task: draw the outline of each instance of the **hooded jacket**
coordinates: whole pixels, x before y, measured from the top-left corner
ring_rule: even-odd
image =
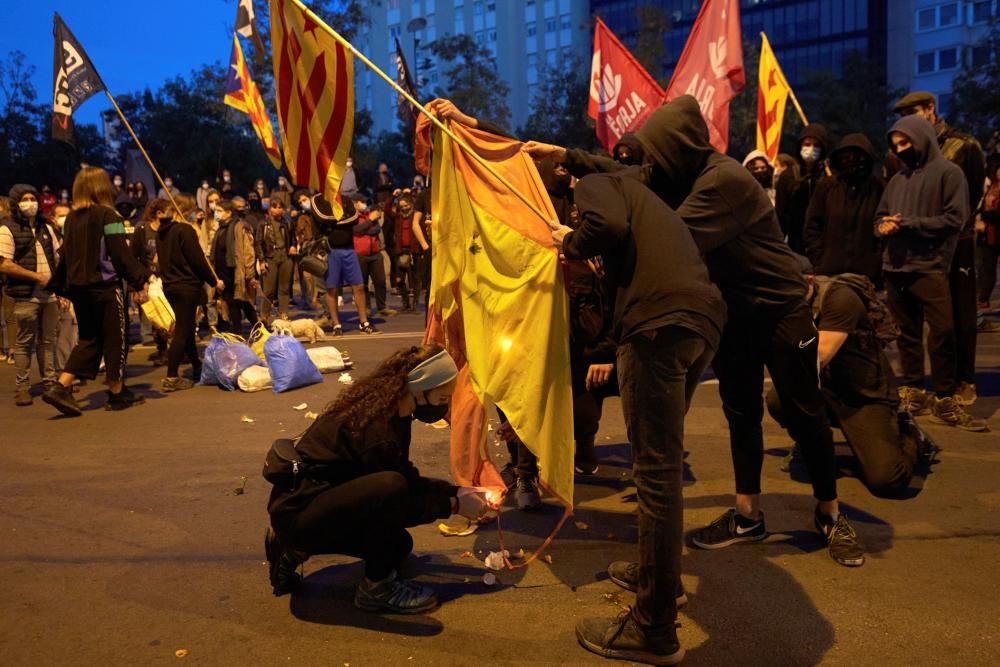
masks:
[[[873,174],[875,159],[874,147],[864,134],[850,134],[844,138],[830,156],[830,165],[837,165],[839,155],[850,149],[861,150],[869,159],[868,176],[863,179],[855,179],[834,169],[835,177],[822,180],[817,186],[807,210],[803,234],[806,254],[813,264],[818,275],[831,276],[846,273],[863,274],[878,285],[881,277],[882,257],[882,242],[871,234],[870,223],[874,216],[884,189],[883,180]]]
[[[202,250],[197,230],[189,223],[166,220],[160,222],[156,235],[156,250],[159,266],[159,273],[163,281],[165,290],[170,291],[181,290],[200,291],[203,283],[214,286],[216,282],[216,277]]]
[[[559,223],[568,226],[573,202],[574,191],[570,186],[571,176],[567,173],[563,178],[555,174],[556,164],[550,159],[546,158],[536,164],[537,169],[555,210]]]
[[[897,272],[949,272],[959,234],[969,217],[968,187],[962,169],[942,157],[933,126],[921,117],[913,115],[902,118],[894,124],[888,135],[891,144],[891,135],[898,132],[909,138],[918,157],[914,169],[905,168],[891,178],[880,201],[874,221],[875,234],[883,217],[898,214],[902,216],[900,231],[886,238],[882,269]]]
[[[763,151],[755,150],[749,153],[743,160],[742,165],[744,168],[749,170],[748,165],[754,161],[762,158],[769,166],[771,168],[772,178],[773,180],[774,165]],[[772,179],[772,186],[764,189],[773,206],[776,199],[776,191],[774,182]]]
[[[630,132],[623,134],[610,153],[613,157],[617,156],[618,150],[621,146],[629,149],[631,153],[630,162],[622,164],[627,164],[627,166],[640,165],[645,162],[645,152],[636,134]]]
[[[821,149],[820,160],[810,164],[804,161],[799,154],[795,156],[800,165],[802,176],[798,182],[785,182],[778,188],[775,203],[779,218],[780,225],[790,247],[796,252],[806,253],[803,236],[803,230],[809,205],[818,186],[827,176],[827,160],[829,152],[829,140],[825,127],[820,124],[810,124],[803,129],[799,137],[800,144],[805,138],[812,138],[818,141]]]

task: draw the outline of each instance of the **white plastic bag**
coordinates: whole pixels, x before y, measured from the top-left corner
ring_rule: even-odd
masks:
[[[238,381],[238,385],[241,390],[245,392],[254,392],[266,390],[271,388],[272,382],[269,369],[264,366],[251,366],[243,371],[239,376]]]
[[[351,367],[351,363],[348,356],[332,346],[324,346],[310,348],[306,350],[310,358],[322,374],[342,371]]]
[[[164,295],[162,281],[155,276],[150,279],[147,294],[148,300],[141,304],[141,308],[153,327],[168,334],[172,332],[175,322],[175,314],[169,302]]]

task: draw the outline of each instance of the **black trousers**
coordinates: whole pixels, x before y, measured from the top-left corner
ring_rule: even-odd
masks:
[[[727,322],[713,366],[719,381],[719,392],[729,427],[737,493],[753,495],[761,492],[760,481],[763,462],[763,434],[762,430],[764,371],[766,367],[785,408],[787,429],[795,441],[801,444],[802,456],[808,468],[815,499],[822,501],[836,500],[836,468],[832,435],[824,401],[819,385],[817,355],[818,337],[810,309],[804,302],[781,317],[733,318]]]
[[[377,310],[384,310],[386,307],[386,280],[384,262],[383,256],[379,253],[374,255],[358,255],[359,262],[366,294],[369,294],[368,290],[369,278],[374,285],[375,302]],[[366,304],[371,307],[371,303]]]
[[[403,308],[407,311],[411,306],[409,291],[415,287],[415,276],[414,257],[409,251],[405,251],[396,257],[396,262],[394,284],[398,287],[402,301]],[[418,300],[416,291],[414,291],[414,303]]]
[[[198,306],[203,305],[205,298],[205,293],[201,288],[196,289],[181,289],[165,290],[165,295],[175,314],[176,321],[174,331],[167,354],[167,377],[178,377],[179,366],[186,356],[196,375],[200,372],[201,364],[198,354],[196,339],[196,332],[197,326],[196,315]]]
[[[613,373],[608,382],[588,390],[585,381],[589,364],[584,362],[580,368],[573,367],[571,371],[572,380],[574,424],[575,456],[578,461],[596,462],[596,455],[594,439],[598,431],[603,411],[603,403],[607,397],[620,395],[617,374]]]
[[[977,299],[975,259],[975,238],[959,239],[956,249],[949,278],[952,303],[956,350],[956,368],[957,382],[975,384],[976,347],[977,343]]]
[[[428,299],[431,277],[431,249],[413,256],[413,289],[414,293],[413,306],[418,308],[421,298],[421,294],[424,293],[424,303],[429,306]]]
[[[1000,246],[981,243],[976,247],[977,261],[979,274],[977,280],[978,301],[989,303],[996,284],[997,278],[997,264],[1000,257]]]
[[[919,437],[907,423],[901,424],[897,410],[889,405],[874,402],[858,406],[850,406],[842,402],[830,392],[823,390],[828,403],[831,422],[840,428],[857,461],[861,477],[869,491],[877,497],[890,498],[898,497],[909,485],[919,454]],[[776,421],[784,426],[784,417],[781,401],[773,388],[767,395],[767,410]]]
[[[618,348],[618,371],[624,417],[633,455],[633,475],[638,497],[639,541],[639,579],[635,606],[632,613],[652,644],[672,635],[676,618],[676,597],[680,584],[683,520],[682,484],[684,420],[699,380],[712,359],[713,351],[706,340],[693,331],[683,327],[667,326],[656,331],[654,339],[641,334],[633,336]]]
[[[955,332],[953,321],[953,309],[949,279],[945,273],[919,273],[885,272],[889,308],[900,328],[900,335],[897,341],[902,372],[899,378],[900,385],[923,388],[925,382],[923,328],[925,319],[928,325],[927,351],[930,358],[933,389],[940,398],[954,395],[958,386]]]
[[[105,361],[107,382],[112,383],[124,381],[128,350],[127,341],[128,320],[123,287],[118,284],[72,289],[69,297],[76,313],[79,333],[78,340],[63,371],[84,379],[95,379],[99,371],[101,359]]]

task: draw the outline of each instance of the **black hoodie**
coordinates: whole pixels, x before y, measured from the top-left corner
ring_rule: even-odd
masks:
[[[184,290],[191,291],[200,291],[203,283],[215,286],[216,278],[201,247],[198,234],[194,227],[184,222],[179,223],[172,220],[160,221],[156,240],[159,271],[166,291]]]
[[[865,275],[878,285],[881,275],[882,249],[880,240],[871,234],[871,223],[884,189],[883,180],[873,174],[875,156],[872,144],[864,134],[850,134],[844,138],[830,156],[830,163],[836,177],[822,180],[817,186],[807,210],[803,234],[806,254],[813,264],[818,275],[832,276],[844,273],[855,273]],[[867,168],[863,175],[853,175],[841,172],[839,158],[851,148],[859,150],[867,156]]]
[[[628,162],[621,162],[627,166],[640,165],[645,162],[645,157],[644,150],[638,138],[634,133],[628,132],[623,135],[613,148],[611,154],[617,159],[619,147],[623,147],[628,148],[631,154]]]
[[[775,206],[779,216],[779,223],[790,247],[796,252],[805,253],[804,230],[808,207],[819,184],[824,181],[827,174],[827,159],[829,152],[829,140],[825,127],[817,122],[804,127],[799,137],[799,143],[808,138],[815,139],[819,144],[821,152],[819,161],[808,163],[799,155],[795,156],[800,165],[802,176],[798,182],[785,184],[777,190],[777,197]]]
[[[920,116],[912,115],[897,120],[888,134],[891,145],[891,134],[899,132],[909,138],[916,152],[917,162],[913,169],[905,168],[890,179],[879,204],[874,221],[875,234],[883,217],[898,214],[902,215],[901,230],[886,239],[882,267],[886,271],[926,273],[931,272],[949,273],[959,233],[969,217],[968,187],[962,170],[941,155],[933,126]]]

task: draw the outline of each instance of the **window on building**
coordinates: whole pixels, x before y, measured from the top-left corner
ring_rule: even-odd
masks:
[[[388,0],[388,9],[390,10],[394,10],[398,11],[400,3],[399,0]]]
[[[560,30],[566,30],[570,29],[571,25],[571,17],[567,14],[560,17]]]
[[[483,3],[479,0],[478,0],[473,4],[474,10],[474,15],[482,15],[484,10]]]
[[[935,72],[935,52],[928,52],[924,53],[917,54],[917,74],[923,74]]]
[[[482,46],[486,44],[485,36],[485,32],[480,31],[475,34],[475,40],[478,46]]]
[[[496,29],[492,29],[488,31],[488,41],[491,43],[495,43],[497,40],[497,33]]]
[[[972,3],[971,15],[972,21],[975,24],[988,22],[993,14],[993,0],[982,0]]]
[[[496,10],[496,3],[494,2],[488,2],[486,6],[487,13],[488,12],[495,12]]]
[[[555,68],[557,64],[557,52],[555,49],[551,49],[546,52],[546,59],[548,67]]]
[[[411,12],[413,16],[419,16],[421,13],[420,0],[412,0],[412,5]]]
[[[939,13],[938,24],[941,27],[952,26],[957,24],[958,22],[959,11],[957,3],[950,3],[952,4],[941,5],[938,9]]]
[[[455,16],[455,23],[454,30],[456,35],[464,34],[465,28],[464,18],[460,14]]]
[[[395,38],[401,36],[401,26],[397,24],[389,27],[389,31],[390,37]]]
[[[526,24],[526,33],[528,37],[532,37],[536,35],[536,25],[533,21]]]
[[[938,70],[948,70],[957,68],[959,64],[958,49],[954,47],[952,48],[943,49],[938,52]]]
[[[545,33],[554,33],[556,30],[557,23],[556,19],[552,18],[546,20],[545,25]]]

